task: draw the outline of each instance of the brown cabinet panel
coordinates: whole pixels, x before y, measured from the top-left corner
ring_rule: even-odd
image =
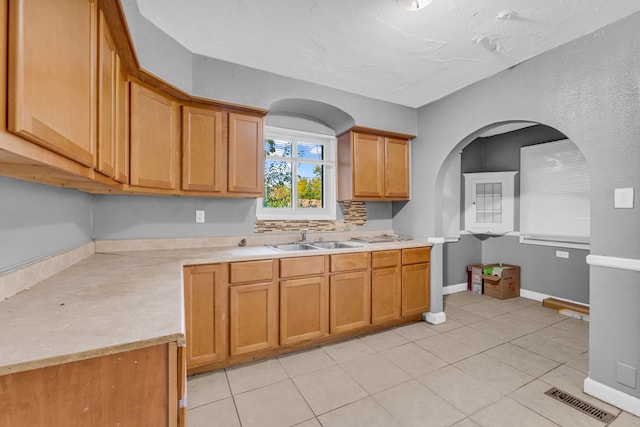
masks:
[[[261,196],[264,188],[264,175],[263,118],[234,113],[230,113],[228,123],[228,191],[232,192],[253,194]]]
[[[278,286],[276,282],[231,286],[229,290],[230,296],[229,316],[230,322],[230,355],[232,356],[276,347],[278,343],[278,329],[277,325],[278,315]]]
[[[0,425],[15,427],[54,426],[164,426],[171,427],[177,424],[176,408],[178,403],[170,397],[175,396],[177,368],[171,361],[176,361],[176,344],[163,344],[59,365],[0,376],[0,390],[3,396],[0,400]]]
[[[179,148],[178,142],[180,125],[177,105],[171,98],[131,81],[130,98],[130,139],[131,150],[130,157],[130,170],[131,185],[145,187],[161,189],[177,189],[178,154]]]
[[[97,170],[107,176],[114,178],[116,161],[116,78],[116,47],[102,12],[99,13],[98,37],[98,153]]]
[[[285,280],[280,282],[280,343],[284,345],[319,337],[326,336],[329,331],[328,315],[329,311],[328,298],[329,292],[325,276]]]
[[[53,0],[41,2],[24,0],[9,0],[9,39],[8,130],[60,154],[90,167],[95,167],[96,144],[97,79],[97,2],[86,0]]]
[[[325,256],[311,256],[307,257],[286,258],[280,259],[280,278],[286,278],[300,276],[318,275],[325,273]]]
[[[369,270],[358,272],[335,274],[330,277],[330,333],[336,333],[348,331],[361,328],[371,324],[371,278]]]
[[[129,184],[129,85],[120,57],[116,55],[115,94],[115,135],[116,152],[115,171],[115,179],[119,182],[125,184]]]
[[[423,263],[419,264],[409,265],[402,267],[402,317],[406,316],[413,315],[429,311],[430,303],[429,274],[429,263]]]
[[[430,261],[430,247],[422,247],[420,248],[410,248],[402,250],[402,264],[404,265],[408,264],[423,263]]]
[[[260,281],[271,281],[274,277],[274,273],[273,268],[274,264],[274,260],[260,260],[256,261],[235,262],[230,264],[230,283],[240,283]]]
[[[384,138],[378,136],[363,134],[353,133],[353,184],[354,188],[353,193],[354,197],[364,197],[381,198],[385,195],[384,186]]]
[[[338,272],[360,270],[369,268],[369,252],[359,252],[355,253],[330,255],[330,268],[331,272]]]
[[[215,264],[213,265],[185,267],[184,272],[185,288],[184,293],[185,301],[186,347],[188,368],[226,359],[226,352],[227,286],[227,264]]]
[[[374,269],[388,267],[397,267],[400,263],[400,250],[387,250],[385,251],[380,251],[372,252],[372,268]]]
[[[399,267],[378,269],[372,271],[372,281],[371,285],[372,299],[372,324],[378,324],[401,318],[401,271]]]
[[[226,184],[227,166],[226,162],[227,148],[227,136],[226,127],[227,113],[221,111],[187,106],[183,106],[182,133],[182,190],[195,190],[213,192],[222,192],[226,190]]]
[[[410,180],[409,175],[410,166],[409,161],[409,141],[400,139],[386,138],[385,143],[385,197],[392,198],[409,198],[410,194],[409,184]]]

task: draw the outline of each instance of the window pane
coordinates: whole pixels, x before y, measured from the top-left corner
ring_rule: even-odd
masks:
[[[265,139],[264,145],[265,155],[266,157],[271,156],[287,157],[291,157],[292,147],[291,142],[274,139]]]
[[[276,208],[292,208],[292,162],[265,160],[265,185],[263,203],[263,207]]]
[[[300,162],[298,165],[297,175],[298,181],[298,201],[297,206],[300,208],[323,208],[323,166],[321,165],[304,163]]]
[[[485,185],[483,184],[476,184],[476,194],[479,195],[484,195],[485,193]]]
[[[299,159],[324,160],[324,148],[323,144],[312,143],[302,142],[298,142],[297,147],[298,151],[297,155]]]

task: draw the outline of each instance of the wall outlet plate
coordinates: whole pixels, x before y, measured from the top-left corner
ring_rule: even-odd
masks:
[[[556,257],[561,258],[569,258],[569,252],[565,251],[556,250]]]
[[[634,202],[634,188],[616,188],[614,191],[614,208],[629,209],[633,208]]]
[[[205,223],[205,211],[203,210],[196,210],[196,214],[195,221],[197,223]]]

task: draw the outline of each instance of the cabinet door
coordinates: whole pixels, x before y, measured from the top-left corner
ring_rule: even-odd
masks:
[[[418,314],[429,311],[430,303],[429,276],[429,263],[423,263],[419,264],[402,266],[402,317]]]
[[[185,106],[183,107],[182,144],[183,149],[182,156],[182,189],[212,192],[221,192],[226,190],[226,124],[227,114],[221,111]]]
[[[392,198],[404,198],[408,199],[410,195],[409,184],[410,181],[409,176],[410,167],[409,152],[409,141],[401,139],[386,138],[385,143],[385,197]]]
[[[401,318],[401,274],[399,266],[394,268],[388,268],[373,270],[371,288],[372,311],[371,316],[373,325]]]
[[[116,134],[115,138],[116,148],[115,179],[124,184],[129,184],[129,84],[120,58],[116,54],[115,99],[116,106],[115,111],[115,130]]]
[[[46,1],[10,0],[9,5],[9,78],[8,126],[9,130],[49,149],[90,167],[95,167],[96,137],[96,80],[97,2],[86,0],[52,0]]]
[[[328,287],[324,276],[318,276],[299,279],[282,280],[280,284],[280,343],[284,345],[319,337],[327,335],[329,330],[328,317],[329,308],[328,303]]]
[[[132,81],[130,95],[131,99],[130,132],[131,155],[130,160],[130,176],[132,185],[137,186],[161,189],[176,189],[179,130],[179,118],[176,104],[169,98]]]
[[[354,197],[384,197],[384,138],[382,137],[357,133],[353,133],[353,172]]]
[[[264,159],[263,136],[263,118],[232,113],[229,116],[228,132],[228,192],[249,193],[261,196],[264,188]]]
[[[230,286],[230,352],[231,356],[277,347],[277,321],[278,289],[277,282]]]
[[[116,95],[116,48],[102,12],[99,13],[98,40],[98,155],[97,170],[105,175],[115,178],[116,153],[116,136],[115,121],[116,113],[115,109]]]
[[[371,277],[368,271],[359,272],[336,274],[330,277],[330,332],[335,333],[348,331],[365,327],[371,323]]]
[[[227,273],[226,264],[217,264],[215,265],[185,267],[184,274],[184,283],[186,338],[187,364],[188,368],[225,359],[226,351],[226,323],[227,301],[226,293]]]

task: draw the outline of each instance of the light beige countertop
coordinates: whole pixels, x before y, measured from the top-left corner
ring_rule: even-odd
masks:
[[[185,248],[180,249],[118,250],[119,246],[102,247],[96,242],[96,253],[0,303],[0,375],[49,366],[159,344],[174,342],[185,345],[182,266],[188,265],[216,263],[271,258],[318,255],[427,246],[429,242],[418,240],[366,244],[359,248],[289,252],[280,252],[262,245]]]

